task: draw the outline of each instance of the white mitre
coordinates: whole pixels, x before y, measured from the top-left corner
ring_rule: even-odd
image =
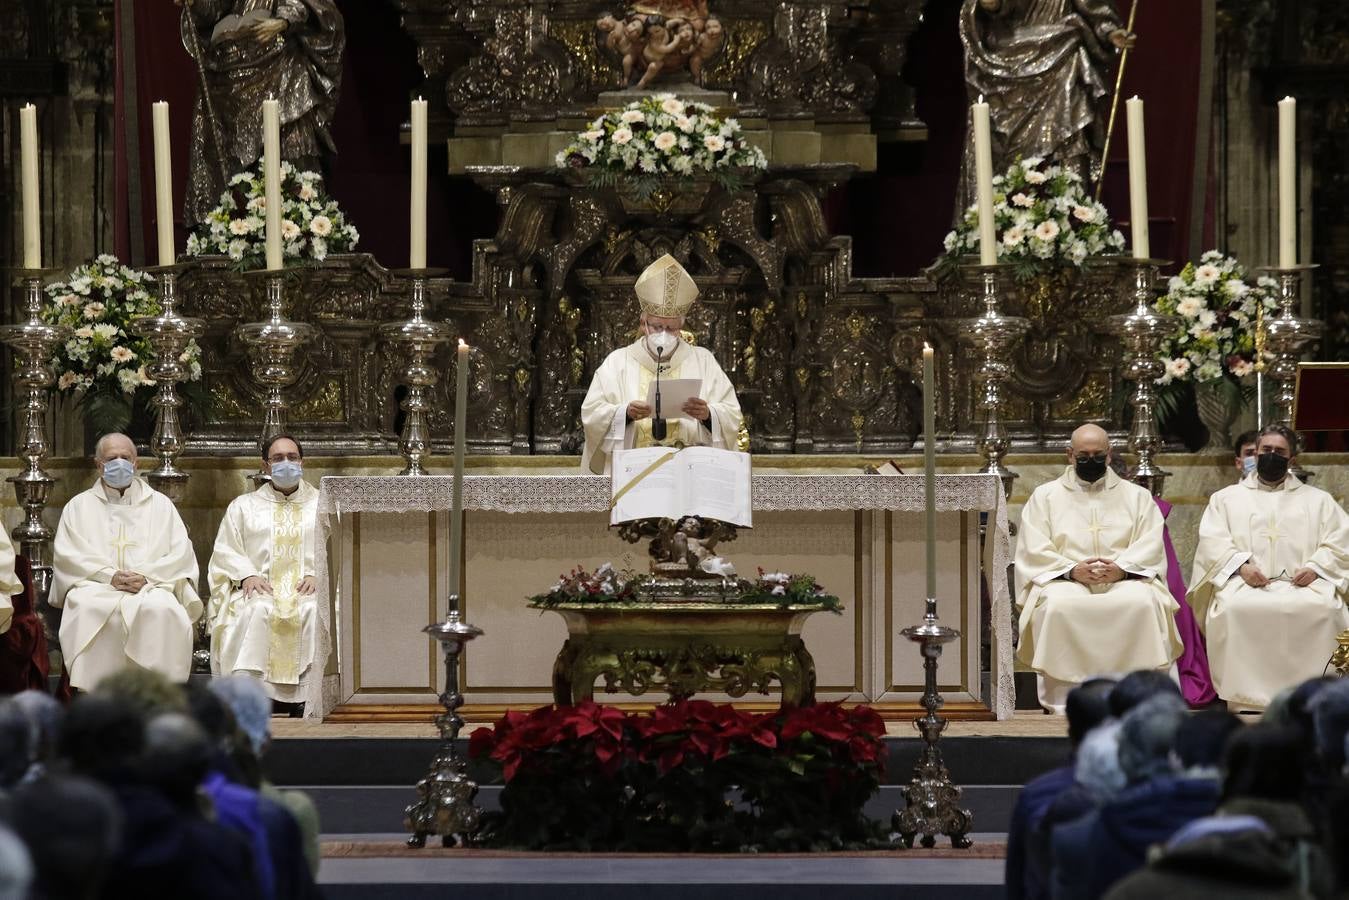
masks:
[[[642,312],[647,315],[662,318],[683,318],[699,295],[696,283],[675,258],[666,253],[646,268],[636,281],[634,287]]]

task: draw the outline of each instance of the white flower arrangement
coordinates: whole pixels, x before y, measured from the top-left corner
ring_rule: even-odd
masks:
[[[684,101],[669,93],[644,98],[597,118],[555,157],[557,167],[584,169],[600,183],[611,183],[624,176],[652,182],[662,177],[688,177],[705,173],[724,183],[735,183],[739,172],[765,169],[768,161],[761,149],[746,139],[739,123],[733,118],[721,119],[708,104]]]
[[[1236,259],[1212,249],[1202,255],[1198,265],[1189,262],[1180,273],[1169,280],[1167,294],[1156,301],[1153,307],[1159,312],[1178,317],[1177,329],[1162,341],[1159,356],[1165,366],[1165,373],[1156,380],[1160,385],[1189,380],[1201,383],[1212,382],[1225,377],[1240,379],[1254,372],[1257,311],[1263,305],[1265,318],[1272,318],[1278,311],[1277,286],[1273,279],[1261,276],[1254,285],[1248,283],[1246,271]],[[1266,362],[1273,360],[1273,354],[1265,351]]]
[[[335,201],[324,192],[321,175],[312,171],[297,171],[291,163],[282,161],[281,166],[281,195],[283,203],[281,227],[283,259],[287,262],[321,262],[331,253],[351,252],[359,240],[359,232],[347,220]],[[187,240],[186,252],[188,256],[226,255],[242,270],[261,268],[265,259],[265,185],[259,164],[232,177],[218,204]]]
[[[1077,172],[1055,165],[1047,165],[1040,156],[1016,160],[1004,174],[993,177],[995,233],[998,241],[997,254],[999,262],[1009,265],[1016,280],[1024,280],[1068,266],[1080,267],[1088,257],[1122,252],[1125,244],[1122,234],[1110,226],[1109,214],[1103,205],[1089,197]],[[963,257],[981,251],[977,203],[968,208],[958,226],[944,237],[945,254],[939,264],[954,265]]]
[[[138,391],[156,385],[148,374],[148,366],[155,361],[154,351],[147,340],[132,331],[132,323],[137,317],[158,315],[162,310],[158,299],[151,293],[154,277],[121,264],[115,256],[104,254],[70,272],[66,280],[46,286],[47,301],[41,315],[44,322],[68,327],[70,335],[50,360],[57,376],[58,394],[71,397],[81,404],[97,429],[103,432],[123,430],[131,418],[134,398]],[[201,378],[201,350],[195,341],[191,341],[181,356],[186,381],[195,382]]]

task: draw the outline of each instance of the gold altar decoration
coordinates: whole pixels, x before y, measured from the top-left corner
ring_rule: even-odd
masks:
[[[1332,669],[1341,677],[1349,677],[1349,629],[1337,636],[1337,647],[1330,659],[1327,668]]]

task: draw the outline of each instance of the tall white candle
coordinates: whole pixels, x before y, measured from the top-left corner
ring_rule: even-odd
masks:
[[[935,421],[934,406],[935,398],[933,349],[925,343],[923,353],[923,398],[924,471],[925,513],[926,589],[928,598],[936,598],[936,538],[935,495]]]
[[[411,133],[410,268],[420,269],[426,267],[426,208],[427,176],[427,102],[420,97],[411,102]]]
[[[165,101],[156,101],[152,106],[156,201],[156,223],[159,265],[164,266],[172,265],[175,261],[175,253],[173,229],[171,173],[171,149],[169,129],[169,104]]]
[[[1150,257],[1146,163],[1146,154],[1143,101],[1135,95],[1126,101],[1128,136],[1128,151],[1132,256],[1137,259],[1146,259]]]
[[[281,205],[279,105],[275,98],[263,101],[263,130],[266,238],[265,242],[266,266],[267,270],[279,270],[283,268],[281,225]]]
[[[1296,100],[1290,96],[1278,102],[1279,131],[1278,136],[1278,191],[1279,213],[1279,244],[1278,263],[1280,268],[1289,268],[1297,265],[1296,174]]]
[[[975,146],[975,161],[980,243],[980,265],[993,265],[997,263],[992,177],[992,161],[989,106],[980,95],[978,102],[972,105],[972,117]]]
[[[20,109],[22,202],[23,212],[23,267],[29,269],[41,269],[42,261],[40,227],[39,157],[38,147],[36,107],[30,103]]]
[[[454,426],[454,462],[452,496],[450,547],[450,592],[459,595],[463,566],[462,554],[463,534],[463,508],[462,495],[465,455],[466,405],[470,348],[461,338],[458,343],[456,362],[456,380]]]

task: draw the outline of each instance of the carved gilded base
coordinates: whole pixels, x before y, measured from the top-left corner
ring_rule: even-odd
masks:
[[[550,608],[564,618],[569,636],[555,661],[553,677],[554,701],[565,706],[593,699],[595,680],[603,678],[605,692],[641,696],[652,690],[666,691],[672,699],[684,699],[701,692],[717,691],[738,699],[752,690],[765,695],[773,680],[782,684],[781,706],[785,708],[814,704],[816,680],[814,661],[800,639],[801,626],[817,608],[702,604],[647,604],[604,607],[565,603]]]

